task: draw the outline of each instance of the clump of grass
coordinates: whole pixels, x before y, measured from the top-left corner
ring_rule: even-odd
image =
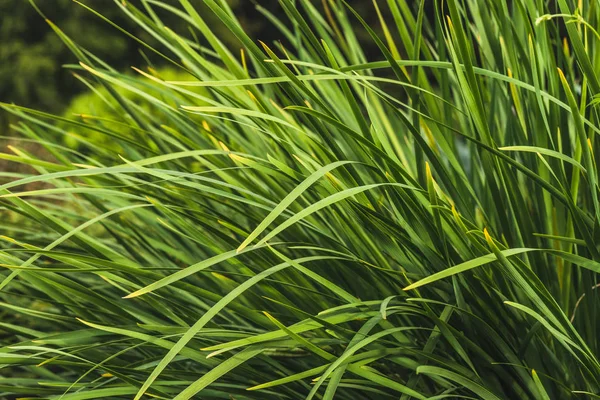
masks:
[[[178,7],[156,0],[144,0],[141,9],[123,1],[114,3],[164,45],[150,50],[189,74],[189,80],[170,81],[138,68],[135,75],[115,71],[53,27],[82,62],[71,67],[91,88],[101,84],[117,105],[110,116],[97,115],[71,120],[8,104],[1,106],[23,120],[14,128],[21,137],[44,145],[55,161],[43,161],[17,148],[1,158],[33,167],[37,172],[2,185],[2,244],[0,393],[4,396],[73,399],[114,398],[358,399],[402,398],[562,399],[599,397],[598,291],[600,216],[597,164],[599,39],[600,8],[595,1],[566,2],[486,1],[409,2],[398,0],[376,3],[382,26],[370,27],[343,1],[280,0],[284,21],[259,8],[281,32],[282,42],[263,43],[247,36],[224,0],[203,1],[240,42],[240,55],[225,47],[188,0],[180,0]],[[193,30],[186,38],[163,25],[156,11],[176,13]],[[95,133],[77,136],[77,151],[54,144],[70,127]],[[363,46],[377,46],[380,60],[366,60]],[[51,186],[23,192],[24,185],[40,181]],[[357,42],[357,30],[369,33],[371,43]],[[136,102],[121,94],[124,89],[135,94]]]

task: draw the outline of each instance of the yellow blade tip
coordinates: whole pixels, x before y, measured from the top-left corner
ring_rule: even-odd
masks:
[[[484,228],[483,232],[485,237],[488,242],[491,242],[492,240],[491,236],[490,236],[488,231],[487,228]]]

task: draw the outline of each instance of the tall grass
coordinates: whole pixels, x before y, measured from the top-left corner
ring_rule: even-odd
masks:
[[[189,0],[174,5],[157,0],[142,0],[140,8],[127,1],[114,4],[163,44],[160,48],[140,47],[188,73],[189,79],[169,82],[148,65],[127,73],[116,72],[48,21],[81,62],[67,67],[112,107],[111,115],[78,115],[68,119],[5,103],[2,107],[22,120],[13,128],[22,140],[40,143],[53,157],[49,162],[14,146],[0,158],[31,167],[28,173],[6,174],[0,195],[2,208],[0,393],[0,397],[80,399],[110,398],[361,399],[402,398],[563,399],[600,397],[599,323],[600,211],[597,167],[600,81],[600,7],[595,0],[516,0],[380,1],[372,6],[381,26],[370,26],[342,0],[280,0],[286,19],[277,20],[267,9],[257,7],[281,33],[282,42],[264,43],[248,36],[224,0],[203,0],[206,5],[239,42],[240,53],[224,46]],[[161,23],[160,13],[176,13],[191,32],[183,37]],[[381,54],[376,61],[365,58],[365,45]],[[77,142],[76,151],[61,145],[66,137]],[[358,42],[356,32],[368,32],[370,43]]]

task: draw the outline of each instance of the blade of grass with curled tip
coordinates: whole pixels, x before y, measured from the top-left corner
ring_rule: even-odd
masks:
[[[317,202],[304,209],[275,228],[271,231],[254,246],[259,246],[265,243],[287,228],[319,210],[346,199],[357,195],[365,191],[385,186],[389,186],[412,190],[418,190],[415,188],[407,185],[394,183],[383,183],[377,184],[368,185],[347,189],[340,192],[336,193]]]
[[[352,162],[350,161],[339,161],[322,167],[313,173],[308,177],[282,200],[269,214],[252,232],[237,249],[238,253],[243,250],[268,227],[271,223],[277,219],[283,211],[299,197],[301,196],[303,192],[325,175],[337,168]]]

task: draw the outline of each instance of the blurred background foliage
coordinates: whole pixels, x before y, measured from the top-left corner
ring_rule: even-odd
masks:
[[[120,132],[126,132],[131,127],[113,122],[120,119],[120,107],[117,101],[109,93],[105,86],[97,85],[91,89],[75,96],[63,112],[65,118],[80,120],[86,124],[94,123],[104,128]],[[64,129],[69,134],[63,137],[63,144],[74,150],[80,150],[82,140],[101,144],[107,148],[119,153],[120,149],[119,145],[102,133],[87,129],[75,127],[71,124],[63,123],[58,126]],[[161,110],[152,106],[139,95],[123,88],[118,86],[113,88],[123,99],[134,104],[141,110],[158,117],[159,121],[166,118]],[[190,80],[190,75],[172,67],[163,67],[156,70],[150,68],[151,74],[163,80],[176,81]],[[208,95],[208,91],[202,87],[190,87],[186,89],[199,94]],[[161,97],[157,91],[139,87],[147,94],[157,97]],[[173,107],[179,107],[171,99],[163,97],[163,101]]]
[[[194,79],[184,71],[174,68],[164,59],[148,50],[141,44],[95,14],[90,9],[105,17],[138,39],[154,47],[162,48],[153,37],[127,16],[114,0],[0,0],[0,102],[11,103],[64,116],[71,119],[77,118],[82,119],[81,114],[110,116],[110,105],[101,100],[104,88],[92,87],[93,91],[74,76],[74,71],[63,66],[77,62],[76,58],[44,19],[51,21],[81,46],[118,71],[127,71],[133,66],[163,74],[168,74],[171,80]],[[250,36],[267,43],[284,39],[279,31],[269,22],[260,9],[266,10],[283,21],[287,20],[278,0],[226,0]],[[12,153],[10,146],[14,145],[43,159],[52,160],[52,156],[36,144],[16,139],[11,124],[19,123],[10,113],[0,113],[0,151]],[[240,45],[225,27],[209,12],[203,12],[207,21],[224,43],[228,45],[235,54],[239,54]],[[359,11],[375,30],[380,30],[380,25],[371,0],[347,0],[352,7]],[[181,23],[181,18],[157,8],[157,13],[165,25],[177,32],[190,36],[190,28]],[[71,129],[68,136],[64,136],[60,144],[77,150],[82,139],[98,141],[89,130],[79,132]],[[12,175],[28,171],[26,166],[0,160],[0,183]],[[368,57],[375,59],[381,58],[375,45],[364,47]],[[358,30],[358,40],[371,43],[367,33]],[[204,6],[203,0],[190,0],[201,13]],[[125,90],[119,92],[130,101],[136,102],[135,96]],[[138,8],[143,7],[142,0],[125,0]],[[180,0],[163,0],[163,2],[180,8]],[[118,153],[119,148],[111,148],[109,141],[104,140],[106,147]],[[322,0],[314,0],[315,7],[322,7]]]
[[[28,0],[0,0],[0,85],[0,100],[51,112],[59,112],[66,108],[75,95],[85,90],[85,86],[72,77],[72,73],[60,66],[76,61],[74,56],[44,20],[44,16],[58,26],[67,34],[76,39],[79,44],[119,71],[132,66],[146,64],[148,59],[159,64],[165,62],[150,54],[142,54],[139,43],[123,34],[84,7],[79,6],[71,0],[36,1],[36,5],[43,15],[42,17]],[[82,0],[81,2],[118,24],[143,41],[155,45],[155,40],[139,26],[134,24],[111,0]],[[245,0],[229,1],[244,17],[243,22],[251,32],[268,37],[271,33],[264,28],[263,19],[254,11],[255,3]],[[168,12],[160,16],[168,27],[181,31],[181,20]],[[277,0],[262,0],[260,4],[269,9],[277,4]],[[173,5],[179,4],[177,0],[170,0]]]
[[[165,61],[156,55],[143,51],[141,45],[72,0],[35,1],[35,5],[39,11],[27,0],[0,0],[0,101],[56,113],[64,111],[76,95],[86,90],[85,86],[72,76],[72,72],[61,66],[76,61],[74,56],[45,21],[44,17],[53,22],[81,45],[117,70],[124,70],[132,66],[146,67],[150,61],[156,69],[164,66]],[[279,17],[285,19],[277,0],[227,0],[250,36],[268,42],[281,39],[279,34],[256,8],[263,7]],[[80,0],[81,3],[97,11],[148,44],[156,45],[156,41],[138,25],[134,24],[112,0]],[[357,9],[366,11],[362,13],[377,26],[377,18],[374,14],[371,0],[354,0],[348,2]],[[165,11],[160,16],[165,25],[176,31],[189,30],[181,25],[181,19]],[[231,48],[236,46],[235,39],[225,33],[223,28],[223,34],[218,34]],[[0,115],[0,128],[6,131],[8,114]],[[201,10],[203,4],[202,0],[193,0],[196,7]],[[140,0],[127,0],[140,8]],[[211,21],[215,29],[219,29],[219,23]],[[165,1],[177,6],[178,0]],[[78,98],[77,103],[81,106],[82,100]],[[319,5],[320,0],[315,0],[315,5]]]

